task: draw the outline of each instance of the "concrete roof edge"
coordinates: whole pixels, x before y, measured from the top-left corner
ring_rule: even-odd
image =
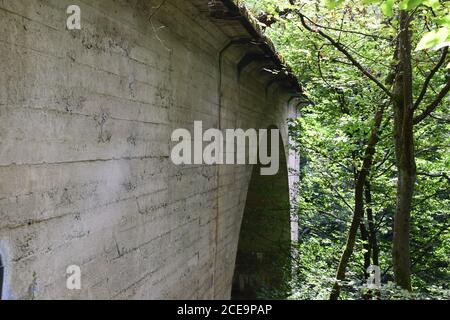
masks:
[[[257,42],[264,53],[271,57],[274,63],[285,73],[295,92],[302,93],[302,87],[292,70],[285,60],[277,51],[271,39],[264,34],[262,29],[257,20],[244,5],[237,0],[220,0],[233,17],[238,18],[240,22],[254,40]]]

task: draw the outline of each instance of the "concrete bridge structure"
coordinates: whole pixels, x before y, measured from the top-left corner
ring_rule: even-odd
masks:
[[[232,1],[182,0],[2,0],[0,4],[0,277],[2,299],[225,299],[253,295],[252,278],[256,273],[267,286],[276,286],[282,274],[273,275],[268,264],[289,251],[291,219],[289,213],[289,187],[296,179],[288,173],[289,167],[296,167],[296,158],[288,149],[287,118],[294,116],[300,90],[299,85],[247,12]],[[205,128],[280,128],[283,145],[278,176],[260,177],[254,165],[174,165],[171,161],[171,133],[178,128],[192,129],[194,121],[202,121]],[[67,8],[70,4],[81,7],[81,30],[67,30]],[[82,290],[67,290],[67,266],[80,266]]]

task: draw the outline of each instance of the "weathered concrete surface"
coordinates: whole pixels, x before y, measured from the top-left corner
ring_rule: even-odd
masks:
[[[262,72],[262,64],[250,63],[238,78],[237,63],[252,47],[248,46],[229,46],[219,64],[219,55],[231,38],[201,8],[208,1],[154,0],[77,0],[2,0],[0,7],[0,252],[5,269],[3,299],[150,299],[155,298],[214,299],[230,297],[240,227],[252,166],[173,166],[169,157],[171,147],[170,136],[174,128],[192,128],[195,120],[202,120],[206,128],[266,128],[274,124],[280,128],[285,142],[289,94],[277,84],[267,86],[270,77]],[[82,9],[82,31],[66,31],[66,7],[77,3]],[[69,291],[66,287],[66,267],[79,264],[82,271],[82,291]]]
[[[289,294],[289,283],[292,278],[291,261],[291,225],[288,174],[282,143],[280,143],[280,164],[281,170],[275,175],[268,176],[260,175],[260,165],[255,165],[248,189],[246,203],[242,220],[233,281],[232,294],[232,299],[285,299]]]

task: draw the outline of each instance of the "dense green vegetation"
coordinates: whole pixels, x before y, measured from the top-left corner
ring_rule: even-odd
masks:
[[[304,93],[310,103],[300,105],[301,117],[292,121],[291,134],[298,143],[295,147],[302,156],[298,201],[300,236],[295,263],[292,296],[299,299],[375,299],[417,298],[450,299],[450,103],[450,57],[447,53],[450,42],[450,3],[442,0],[334,0],[245,0],[246,4],[259,20],[269,36],[294,70],[304,87]],[[381,266],[382,290],[369,290],[366,285],[369,265]]]

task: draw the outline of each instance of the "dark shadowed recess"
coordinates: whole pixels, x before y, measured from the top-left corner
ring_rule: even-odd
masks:
[[[288,171],[283,143],[280,136],[280,148],[279,152],[280,158],[280,168],[277,175],[271,176],[261,176],[260,171],[261,165],[254,165],[246,202],[240,234],[232,291],[232,300],[249,299],[282,299],[288,296],[290,275],[290,221]]]
[[[0,254],[0,301],[2,298],[3,284],[4,272],[4,268],[2,258]]]

